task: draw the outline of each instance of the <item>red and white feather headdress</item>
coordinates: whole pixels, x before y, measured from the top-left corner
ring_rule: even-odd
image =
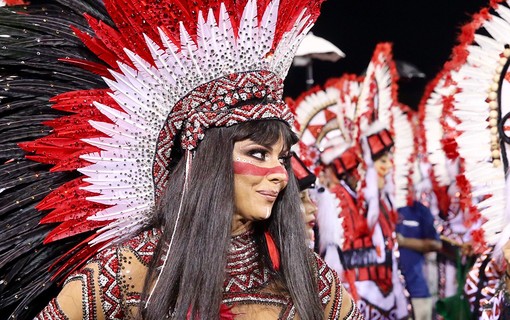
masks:
[[[292,123],[293,116],[282,99],[283,82],[296,50],[317,17],[322,0],[312,1],[269,0],[219,1],[172,1],[145,2],[134,0],[108,0],[104,3],[115,26],[86,16],[93,34],[72,27],[77,35],[106,65],[86,60],[62,56],[62,61],[82,67],[102,76],[107,86],[97,89],[67,92],[53,98],[54,108],[72,113],[47,123],[54,128],[53,133],[35,141],[21,144],[33,160],[54,165],[53,171],[78,170],[82,175],[53,191],[37,206],[40,210],[52,210],[41,222],[59,224],[46,238],[46,243],[89,231],[98,231],[86,240],[89,254],[111,243],[122,241],[144,227],[152,216],[155,205],[167,182],[171,151],[175,147],[192,150],[202,138],[207,127],[226,126],[257,119],[278,119]],[[178,135],[182,146],[173,146]]]
[[[350,75],[337,79],[331,79],[325,84],[324,89],[316,87],[300,95],[296,101],[287,100],[296,115],[295,129],[300,139],[300,143],[318,151],[320,155],[320,163],[328,165],[339,159],[347,150],[354,146],[354,142],[353,137],[356,131],[355,119],[356,109],[356,105],[359,94],[360,84],[359,80],[355,76]]]
[[[508,71],[510,52],[510,2],[494,1],[491,8],[484,9],[473,17],[473,21],[463,28],[463,32],[460,38],[460,45],[456,48],[451,62],[454,66],[451,76],[457,88],[452,105],[452,115],[458,122],[455,140],[460,161],[460,169],[457,181],[466,198],[464,204],[469,213],[467,223],[474,223],[480,220],[483,228],[472,232],[473,239],[480,249],[486,246],[507,241],[510,235],[510,206],[508,180],[508,157],[509,145],[507,119],[510,111],[507,101],[510,90]],[[499,255],[500,249],[494,251]]]
[[[301,94],[296,101],[286,99],[289,105],[296,115],[295,130],[300,138],[299,144],[302,150],[306,152],[302,155],[310,157],[310,150],[316,155],[313,160],[317,166],[315,171],[318,176],[324,164],[330,164],[329,162],[325,162],[324,153],[335,152],[339,149],[343,150],[337,155],[339,156],[349,147],[350,143],[345,140],[344,134],[351,134],[348,132],[343,133],[340,129],[338,113],[340,110],[340,94],[338,89],[334,86],[326,86],[325,90],[318,87],[313,88]],[[320,233],[319,242],[319,246],[321,250],[325,250],[328,246],[333,244],[341,248],[344,240],[342,224],[343,218],[339,218],[339,213],[341,209],[340,201],[335,194],[326,188],[320,193],[316,193],[316,198],[318,209],[317,219]],[[320,166],[316,164],[320,162]]]
[[[129,0],[69,0],[15,7],[0,11],[0,26],[2,50],[0,86],[3,93],[0,98],[0,126],[3,136],[0,160],[0,210],[2,217],[0,282],[8,287],[1,292],[0,308],[16,309],[15,313],[22,319],[26,308],[54,279],[58,281],[104,247],[128,238],[146,226],[153,215],[155,206],[167,183],[172,150],[183,147],[188,168],[195,148],[210,127],[233,125],[250,120],[277,119],[291,123],[293,116],[283,100],[283,82],[298,46],[317,18],[322,0],[173,0],[151,1]],[[19,288],[25,289],[18,302]]]
[[[507,180],[508,174],[508,156],[509,146],[507,120],[510,111],[507,101],[510,90],[508,71],[508,59],[510,55],[510,38],[507,32],[510,28],[510,9],[509,2],[495,6],[491,12],[484,11],[479,19],[481,24],[479,29],[473,32],[474,41],[466,49],[468,53],[466,61],[459,69],[456,79],[460,91],[455,97],[455,108],[454,113],[461,123],[460,128],[461,133],[456,139],[460,156],[464,161],[464,166],[462,174],[471,187],[471,195],[479,200],[475,207],[479,212],[484,222],[481,230],[474,234],[474,240],[479,240],[481,245],[497,243],[500,239],[506,243],[510,235],[508,228],[510,221],[509,189]],[[481,29],[485,31],[489,36],[480,34]],[[507,229],[501,237],[503,228]]]
[[[391,44],[387,43],[382,43],[377,45],[367,69],[365,77],[362,83],[360,95],[357,102],[356,119],[357,130],[355,138],[362,150],[363,160],[360,172],[362,181],[358,188],[358,203],[362,206],[368,206],[363,210],[367,210],[367,220],[369,228],[374,227],[379,215],[379,194],[377,182],[377,176],[373,163],[372,157],[376,154],[386,151],[393,145],[391,130],[392,124],[392,108],[397,105],[397,85],[398,75],[393,60]]]
[[[419,147],[426,155],[426,161],[432,164],[432,169],[433,175],[432,182],[440,187],[449,186],[455,178],[450,176],[448,172],[448,159],[454,159],[458,156],[451,152],[448,156],[443,143],[446,135],[451,134],[451,132],[445,131],[445,126],[453,121],[448,114],[449,105],[453,100],[453,95],[456,93],[457,87],[451,79],[451,73],[444,70],[427,86],[424,96],[419,106],[419,133],[423,136],[420,140],[421,144]],[[456,146],[452,149],[456,152]]]
[[[449,219],[454,217],[449,215],[451,203],[457,202],[461,204],[460,211],[464,218],[469,219],[469,210],[467,210],[470,196],[468,191],[460,192],[458,187],[463,185],[463,179],[457,179],[462,163],[459,158],[457,144],[454,138],[458,135],[457,126],[459,122],[453,113],[454,97],[458,90],[457,84],[452,77],[461,64],[453,59],[443,67],[443,69],[429,84],[426,88],[418,109],[419,116],[418,127],[418,148],[424,162],[430,164],[429,178],[433,194],[431,200],[431,210],[441,214]],[[456,47],[454,52],[458,52],[460,47]]]

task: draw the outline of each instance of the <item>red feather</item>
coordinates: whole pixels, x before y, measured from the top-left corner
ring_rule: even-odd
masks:
[[[88,245],[88,242],[94,239],[98,234],[93,234],[81,242],[73,248],[64,254],[50,266],[50,270],[54,269],[62,262],[64,262],[55,272],[51,279],[54,280],[60,275],[64,275],[63,280],[62,281],[79,268],[93,256],[97,253],[97,247],[102,247],[105,243],[100,243],[96,246],[92,247]]]
[[[109,78],[111,79],[112,77],[107,67],[101,64],[81,59],[71,58],[59,58],[58,60],[65,63],[68,63],[86,70],[103,77]]]
[[[71,220],[63,222],[50,232],[44,240],[43,243],[46,244],[69,237],[87,232],[96,230],[110,223],[110,221],[94,221],[79,219],[81,220]]]
[[[144,39],[145,35],[161,46],[158,28],[162,29],[178,48],[180,44],[179,22],[182,22],[192,38],[196,40],[198,15],[200,11],[206,16],[210,8],[218,20],[221,2],[214,0],[168,0],[154,1],[132,0],[104,0],[105,6],[115,25],[110,26],[85,15],[93,32],[80,30],[76,27],[71,27],[77,36],[104,64],[79,59],[59,57],[61,61],[72,64],[106,77],[111,78],[108,68],[118,71],[118,61],[132,65],[126,54],[125,49],[131,50],[149,63],[153,63],[153,59]],[[97,148],[85,145],[81,139],[106,136],[89,125],[90,120],[112,123],[93,106],[92,100],[119,110],[123,109],[107,94],[112,91],[108,89],[99,89],[69,92],[59,95],[51,99],[55,109],[69,112],[73,114],[47,122],[54,130],[44,138],[20,144],[22,148],[31,153],[27,158],[54,165],[52,171],[61,171],[74,170],[87,164],[80,156],[87,153],[96,152]],[[79,188],[87,185],[79,178],[55,190],[40,203],[38,208],[53,211],[43,219],[43,223],[60,223],[47,237],[43,243],[47,243],[82,233],[96,230],[109,223],[108,221],[90,221],[86,219],[106,207],[86,200],[88,194]],[[296,20],[303,11],[305,16],[311,16],[310,23],[318,16],[320,5],[324,0],[281,0],[278,11],[277,33],[273,43],[273,49],[280,42],[284,33],[292,29]],[[66,254],[66,258],[72,257],[56,273],[66,272],[97,252],[101,246],[87,247],[89,238],[74,249]],[[225,0],[225,5],[235,33],[237,33],[244,8],[248,0]],[[275,270],[280,269],[280,257],[278,248],[270,234],[266,233],[266,240],[271,261]],[[259,21],[271,0],[258,0]],[[223,319],[233,319],[232,313],[225,312]]]
[[[221,2],[209,0],[190,0],[174,1],[166,0],[151,2],[153,1],[126,0],[122,1],[114,0],[104,0],[105,5],[117,29],[117,31],[103,23],[95,21],[88,16],[89,24],[95,34],[94,38],[74,29],[79,38],[95,53],[112,67],[117,68],[113,60],[126,62],[124,48],[130,49],[148,62],[152,62],[152,58],[143,37],[144,34],[161,46],[161,41],[157,31],[160,27],[179,48],[180,44],[180,36],[179,23],[182,23],[192,38],[196,40],[198,15],[200,11],[205,16],[211,8],[217,20],[219,16],[219,11]],[[314,22],[319,15],[321,3],[325,0],[281,0],[279,5],[278,18],[273,48],[280,42],[284,33],[290,31],[299,16],[304,10],[304,16],[310,16],[310,22]],[[240,22],[247,0],[231,0],[223,2],[230,17],[234,34],[238,32]],[[258,16],[260,21],[266,8],[268,7],[270,0],[258,0]]]
[[[87,196],[91,196],[92,194],[80,188],[90,185],[82,180],[86,177],[82,177],[72,180],[62,185],[50,193],[35,207],[39,210],[47,210],[55,208],[62,202],[69,201],[68,197],[69,198],[83,198]]]
[[[80,115],[88,120],[109,121],[93,104],[95,102],[106,105],[117,110],[121,111],[122,109],[109,94],[112,91],[109,89],[96,89],[92,90],[85,90],[73,91],[61,94],[50,99],[50,102],[55,103],[52,107],[54,109],[68,112]]]
[[[268,251],[274,270],[277,271],[280,269],[280,256],[279,251],[271,235],[267,230],[265,233],[264,233],[268,250]]]
[[[116,69],[118,68],[117,61],[119,58],[120,53],[114,53],[108,50],[104,44],[97,38],[92,37],[88,34],[85,33],[74,27],[70,27],[85,45],[101,59],[105,62],[112,68]]]
[[[5,0],[5,6],[9,6],[24,5],[28,5],[29,3],[28,1],[20,0]]]

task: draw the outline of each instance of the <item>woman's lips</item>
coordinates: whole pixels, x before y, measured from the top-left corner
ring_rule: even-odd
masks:
[[[270,202],[274,202],[276,199],[278,195],[278,192],[271,191],[265,190],[261,190],[263,191],[256,191],[260,194],[268,201]]]

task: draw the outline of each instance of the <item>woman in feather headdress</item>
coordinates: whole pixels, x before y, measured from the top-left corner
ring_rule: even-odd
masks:
[[[4,93],[0,105],[3,149],[0,156],[2,234],[0,238],[1,309],[16,318],[29,318],[40,305],[38,319],[123,319],[127,318],[172,319],[360,319],[357,310],[333,271],[307,248],[304,224],[299,206],[298,187],[289,163],[290,147],[296,140],[289,126],[294,117],[282,100],[283,81],[298,45],[317,17],[321,1],[256,0],[230,1],[139,1],[135,0],[57,1],[0,10],[1,84]],[[54,299],[55,283],[64,284],[60,294]]]

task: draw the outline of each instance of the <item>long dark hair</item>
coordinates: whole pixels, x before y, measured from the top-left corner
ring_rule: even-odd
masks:
[[[176,220],[184,182],[186,155],[179,161],[170,176],[168,186],[156,216],[155,225],[163,230],[161,238],[150,265],[142,298],[143,319],[153,320],[166,318],[170,309],[175,319],[186,319],[190,314],[192,319],[219,319],[228,248],[234,211],[234,196],[233,147],[235,142],[250,139],[263,145],[271,145],[281,137],[288,149],[297,139],[286,123],[276,120],[261,120],[225,127],[209,129],[196,150],[189,174],[189,187],[184,195],[182,208],[168,260],[148,306],[143,310],[144,304],[159,274],[159,267],[166,254]],[[269,231],[281,253],[281,268],[275,275],[279,284],[292,298],[301,319],[322,319],[323,312],[318,295],[314,263],[314,259],[305,242],[306,236],[303,219],[299,206],[299,193],[297,182],[288,163],[289,182],[276,201],[270,219],[254,224],[255,234],[264,263],[270,265],[267,249],[262,231]]]

